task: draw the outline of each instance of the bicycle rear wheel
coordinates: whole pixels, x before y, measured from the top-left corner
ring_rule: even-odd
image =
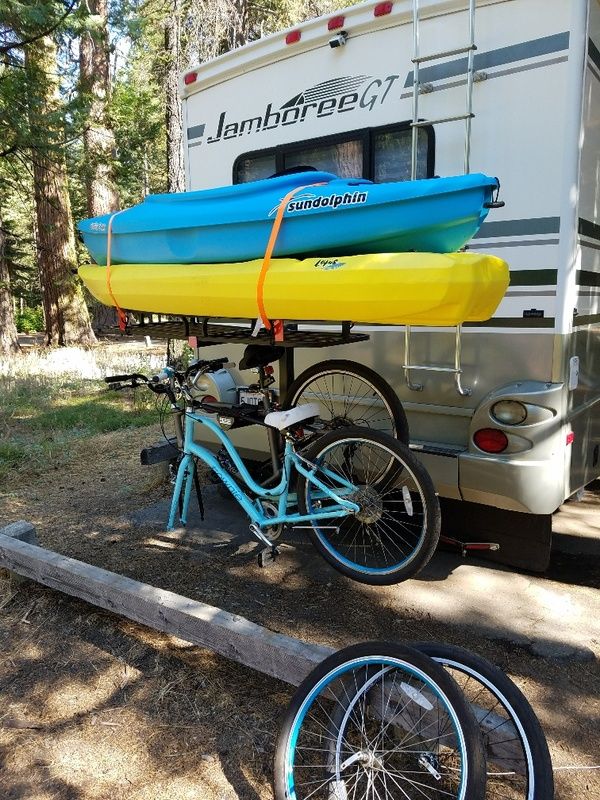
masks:
[[[432,482],[425,469],[405,446],[385,434],[367,429],[354,427],[324,434],[302,454],[316,466],[319,479],[335,491],[336,481],[326,476],[323,470],[342,476],[355,485],[356,490],[346,497],[360,506],[359,512],[346,517],[312,523],[309,534],[315,547],[334,568],[357,581],[377,585],[397,583],[414,575],[429,561],[438,543],[440,531],[440,509]],[[298,502],[301,513],[307,515],[323,511],[335,503],[300,474],[297,485]]]
[[[361,426],[384,432],[408,445],[409,433],[407,418],[399,398],[389,383],[373,370],[361,364],[345,360],[329,360],[311,366],[300,374],[290,386],[283,404],[285,408],[309,402],[318,402],[321,408],[320,423],[327,430],[353,426]]]
[[[485,795],[485,760],[478,726],[462,695],[445,671],[425,656],[406,646],[376,642],[351,646],[332,655],[315,668],[297,690],[283,720],[276,747],[274,781],[276,800],[360,800],[483,800]]]
[[[552,765],[546,738],[533,710],[524,695],[509,677],[491,662],[463,648],[434,642],[412,643],[415,648],[431,657],[448,671],[470,703],[481,729],[488,763],[486,800],[554,800],[554,787]]]

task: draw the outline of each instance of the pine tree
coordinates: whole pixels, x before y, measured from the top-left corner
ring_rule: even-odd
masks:
[[[57,55],[56,43],[51,36],[44,36],[28,44],[25,49],[25,62],[28,86],[29,117],[37,226],[37,252],[46,328],[46,341],[50,345],[91,344],[95,341],[82,291],[74,272],[76,267],[74,231],[69,198],[64,150],[64,128],[62,110],[58,96]]]
[[[119,209],[119,197],[114,178],[115,138],[109,115],[110,87],[110,60],[108,34],[108,0],[85,0],[82,4],[85,17],[79,43],[79,91],[86,108],[83,133],[84,155],[84,173],[88,216],[98,216]]]
[[[0,209],[0,357],[20,351],[15,321],[13,301],[10,284],[10,277],[6,252],[6,237],[2,222],[2,214]]]

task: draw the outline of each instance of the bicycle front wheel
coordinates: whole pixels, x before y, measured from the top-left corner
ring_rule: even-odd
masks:
[[[274,779],[276,800],[360,800],[483,800],[485,795],[485,759],[478,726],[459,690],[443,669],[422,654],[408,647],[386,643],[367,643],[352,646],[332,655],[315,668],[297,690],[284,718],[276,747]]]
[[[485,659],[463,648],[434,642],[425,642],[411,645],[444,667],[455,681],[471,705],[481,729],[487,758],[487,783],[486,800],[554,800],[554,787],[552,765],[547,742],[540,724],[527,699],[510,678],[496,666]]]
[[[309,534],[315,547],[333,567],[354,580],[375,585],[393,584],[413,576],[429,561],[438,543],[440,532],[440,509],[433,485],[428,473],[407,447],[387,435],[364,428],[349,428],[330,432],[318,439],[303,455],[316,466],[318,479],[334,491],[340,485],[332,475],[342,476],[356,488],[344,497],[359,505],[359,511],[346,517],[312,522]],[[336,503],[300,474],[297,486],[299,509],[305,515],[323,512]]]
[[[408,445],[409,433],[407,418],[399,398],[389,383],[373,370],[355,362],[344,360],[329,360],[311,366],[297,377],[290,386],[283,407],[288,408],[307,402],[318,402],[321,408],[320,423],[328,430],[352,426],[361,426],[384,432]]]

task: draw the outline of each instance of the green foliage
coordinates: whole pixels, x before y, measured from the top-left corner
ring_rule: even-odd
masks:
[[[0,479],[15,470],[43,470],[50,464],[60,463],[76,441],[96,435],[126,428],[149,425],[157,421],[157,412],[152,394],[141,390],[130,394],[110,392],[101,381],[74,379],[68,376],[58,377],[27,376],[19,379],[0,378]]]
[[[43,331],[44,329],[44,318],[42,308],[38,306],[35,308],[25,308],[22,312],[18,312],[16,316],[16,325],[18,333],[24,333],[28,334]]]

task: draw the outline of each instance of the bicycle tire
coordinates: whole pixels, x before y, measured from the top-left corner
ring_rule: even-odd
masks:
[[[345,476],[359,487],[352,498],[361,505],[361,512],[340,519],[310,524],[309,536],[317,551],[338,571],[359,582],[375,585],[390,585],[411,577],[424,567],[434,553],[440,536],[441,515],[438,501],[432,481],[425,469],[406,446],[387,435],[364,428],[353,427],[329,432],[318,438],[302,455],[317,466],[327,466],[332,472]],[[306,515],[325,508],[327,502],[304,476],[298,475],[297,494],[300,513]],[[320,478],[325,484],[328,480],[320,474]]]
[[[404,409],[396,393],[387,381],[372,369],[348,360],[328,360],[313,365],[305,370],[292,382],[282,404],[282,408],[289,408],[304,402],[318,402],[322,410],[321,420],[326,430],[354,425],[367,427],[388,433],[408,446],[409,439],[409,426]],[[335,406],[338,397],[346,397],[341,408]]]
[[[434,642],[419,642],[410,644],[447,669],[476,710],[476,715],[482,731],[488,762],[488,774],[486,800],[554,800],[554,785],[552,764],[547,741],[541,726],[530,704],[521,691],[503,671],[486,659],[460,647]]]
[[[381,642],[370,642],[351,646],[331,655],[317,666],[300,685],[285,713],[277,740],[274,764],[275,800],[339,800],[366,797],[382,800],[485,800],[485,757],[479,728],[468,705],[454,682],[442,668],[422,653],[403,645]],[[362,793],[365,783],[374,790]]]

